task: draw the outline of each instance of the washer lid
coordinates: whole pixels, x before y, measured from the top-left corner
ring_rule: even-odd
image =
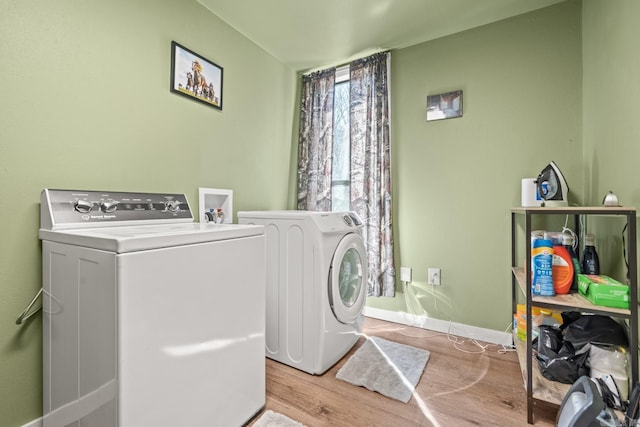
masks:
[[[193,244],[263,235],[265,227],[256,225],[223,224],[205,223],[177,223],[173,224],[89,228],[65,230],[56,230],[40,229],[39,236],[41,240],[51,241],[119,253],[123,253]]]
[[[329,301],[334,314],[338,321],[347,324],[354,323],[362,313],[366,300],[366,288],[368,271],[366,253],[363,241],[360,235],[353,233],[349,233],[341,240],[337,247],[332,260],[329,278]]]

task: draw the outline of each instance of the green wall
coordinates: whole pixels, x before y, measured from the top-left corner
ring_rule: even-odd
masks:
[[[608,190],[614,191],[623,205],[640,207],[640,120],[640,105],[637,101],[640,97],[640,56],[638,52],[637,42],[640,38],[640,28],[637,23],[640,12],[640,2],[633,0],[620,0],[613,2],[598,0],[586,0],[584,4],[583,23],[584,28],[583,45],[584,67],[583,86],[584,108],[584,163],[589,175],[586,181],[586,194],[589,202],[599,204]]]
[[[613,2],[601,0],[585,0],[583,7],[583,55],[584,65],[583,88],[585,191],[587,201],[593,204],[600,204],[608,190],[614,191],[622,205],[640,207],[640,169],[638,165],[640,158],[640,106],[637,101],[640,97],[640,58],[638,54],[637,41],[640,37],[640,30],[637,23],[640,12],[640,3],[635,0],[620,0]],[[623,280],[626,273],[622,253],[621,223],[597,219],[590,222],[597,237],[596,245],[600,255],[605,254],[604,271],[614,272],[617,279]]]
[[[234,209],[282,209],[288,207],[289,179],[296,74],[194,1],[150,0],[70,1],[0,0],[0,208],[2,212],[0,256],[0,426],[18,426],[41,416],[41,315],[21,327],[14,321],[41,286],[40,247],[37,232],[39,225],[39,194],[43,188],[63,188],[186,193],[195,209],[198,202],[198,187],[230,188],[234,190]],[[172,39],[224,67],[223,112],[170,93],[170,46]]]
[[[401,266],[413,267],[413,281],[408,292],[399,292],[395,298],[368,298],[368,306],[404,311],[433,318],[504,331],[511,320],[510,207],[520,205],[521,178],[535,177],[551,159],[556,161],[569,183],[571,203],[580,203],[583,189],[582,136],[582,106],[581,11],[580,2],[571,1],[443,38],[392,52],[392,143],[396,264],[398,275]],[[463,89],[463,118],[425,122],[426,95]],[[428,266],[442,268],[442,286],[433,288],[426,283]]]

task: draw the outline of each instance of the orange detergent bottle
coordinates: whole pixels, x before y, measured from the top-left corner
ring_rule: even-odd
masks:
[[[552,262],[552,279],[554,291],[557,294],[565,294],[570,291],[574,278],[574,266],[572,258],[567,249],[561,245],[554,245],[553,248],[554,252]]]

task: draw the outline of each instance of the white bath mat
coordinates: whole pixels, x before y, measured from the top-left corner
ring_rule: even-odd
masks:
[[[304,425],[289,418],[284,415],[275,412],[270,410],[265,411],[260,417],[251,427],[304,427]]]
[[[397,400],[407,403],[411,398],[416,386],[420,379],[430,355],[429,351],[393,342],[377,337],[369,337],[365,343],[357,350],[337,373],[336,378],[368,389]]]

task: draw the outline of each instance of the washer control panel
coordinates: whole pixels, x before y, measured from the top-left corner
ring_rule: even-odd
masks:
[[[41,196],[41,228],[53,229],[59,227],[69,228],[86,226],[116,225],[135,223],[179,222],[193,221],[192,213],[185,194],[141,193],[98,191],[64,190],[44,189]]]
[[[343,215],[343,220],[347,226],[361,226],[362,222],[355,212],[348,212]]]

